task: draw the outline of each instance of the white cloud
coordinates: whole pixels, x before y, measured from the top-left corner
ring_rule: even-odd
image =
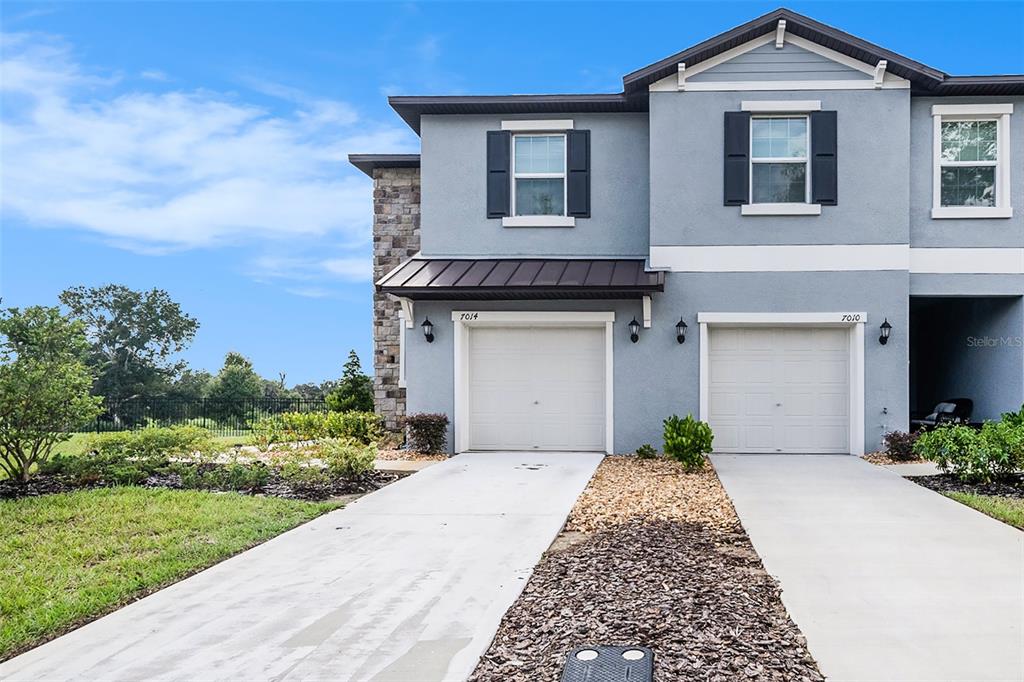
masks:
[[[326,260],[322,262],[322,267],[329,273],[343,280],[356,282],[361,281],[369,281],[372,276],[372,266],[370,258],[336,258]]]
[[[3,59],[0,68],[0,94],[4,99],[0,209],[42,226],[70,226],[97,233],[118,246],[151,252],[225,244],[329,238],[338,242],[367,241],[372,215],[367,180],[347,165],[348,152],[415,150],[415,137],[401,126],[364,121],[350,104],[311,96],[290,87],[265,82],[249,84],[263,94],[277,99],[281,106],[276,112],[244,101],[237,96],[197,89],[155,92],[119,89],[118,77],[98,74],[74,61],[70,46],[54,38],[35,34],[3,35]],[[321,270],[352,280],[352,276],[320,266]],[[361,261],[369,269],[369,257]]]

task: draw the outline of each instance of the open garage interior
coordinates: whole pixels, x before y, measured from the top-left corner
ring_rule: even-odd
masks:
[[[973,401],[972,422],[998,419],[1003,412],[1019,409],[1024,399],[1024,296],[990,297],[916,297],[910,300],[910,401],[912,418],[930,414],[937,403],[951,399],[968,399]]]

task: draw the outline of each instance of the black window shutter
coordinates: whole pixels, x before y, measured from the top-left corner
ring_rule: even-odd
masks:
[[[818,111],[810,113],[811,143],[811,202],[824,205],[837,205],[837,111]]]
[[[729,206],[749,204],[749,180],[750,112],[725,112],[724,127],[725,134],[724,147],[724,204]]]
[[[569,130],[567,134],[567,216],[585,218],[590,218],[590,130]]]
[[[487,131],[487,218],[500,218],[510,215],[510,199],[511,185],[510,172],[511,150],[511,131]]]

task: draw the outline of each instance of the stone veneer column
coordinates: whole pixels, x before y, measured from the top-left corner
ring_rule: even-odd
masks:
[[[374,251],[374,282],[420,250],[420,168],[378,168],[373,171],[374,185],[373,197],[374,211],[373,233]],[[400,429],[399,423],[406,411],[406,389],[399,387],[400,320],[399,315],[400,305],[383,294],[374,291],[374,398],[376,411],[384,417],[386,428],[392,432]]]

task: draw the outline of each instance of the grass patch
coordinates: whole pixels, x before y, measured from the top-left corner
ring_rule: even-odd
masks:
[[[270,538],[341,505],[229,494],[126,487],[88,490],[0,502],[0,582],[0,661],[38,644]]]
[[[974,494],[958,492],[944,493],[949,497],[989,516],[1020,529],[1024,530],[1024,499],[1007,497]]]

